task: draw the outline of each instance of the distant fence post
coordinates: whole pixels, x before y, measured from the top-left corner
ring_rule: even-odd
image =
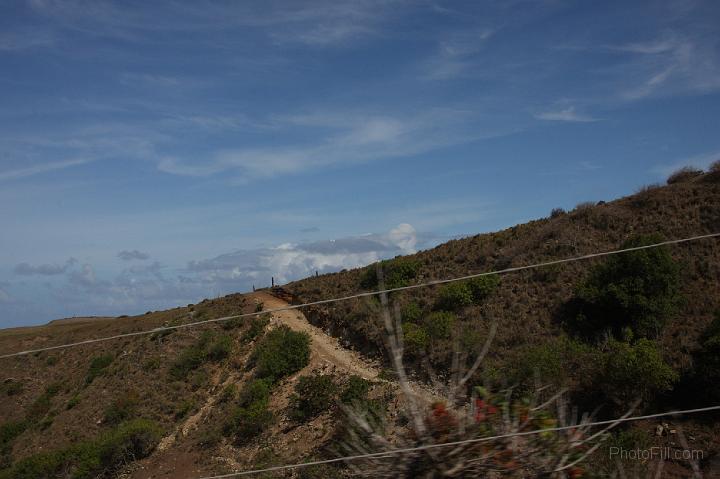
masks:
[[[274,287],[274,277],[271,276],[271,286]]]

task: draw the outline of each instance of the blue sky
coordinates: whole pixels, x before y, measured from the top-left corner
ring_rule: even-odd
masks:
[[[331,271],[429,247],[455,236],[499,229],[589,200],[606,200],[632,193],[642,185],[659,181],[682,164],[705,166],[720,157],[720,3],[711,1],[629,2],[511,1],[484,2],[380,1],[267,1],[257,2],[9,0],[0,7],[0,327],[33,324],[71,315],[140,313],[267,284],[271,275],[285,282],[316,271]]]

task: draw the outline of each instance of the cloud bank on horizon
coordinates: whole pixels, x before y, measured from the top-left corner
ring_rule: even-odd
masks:
[[[200,3],[189,1],[124,2],[117,0],[11,0],[0,5],[0,189],[0,327],[39,322],[70,315],[130,313],[176,305],[269,282],[269,274],[282,281],[355,266],[434,245],[453,236],[496,229],[547,214],[551,208],[624,195],[684,165],[705,166],[720,157],[720,107],[720,3],[707,0],[619,2],[410,2],[402,0],[284,0]]]

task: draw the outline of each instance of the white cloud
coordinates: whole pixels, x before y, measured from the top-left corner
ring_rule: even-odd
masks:
[[[28,167],[2,171],[0,174],[0,181],[5,180],[12,180],[36,175],[49,172],[86,164],[94,160],[91,159],[74,159],[63,161],[39,164]]]
[[[234,170],[242,178],[260,178],[293,173],[326,166],[354,164],[409,156],[496,135],[500,133],[479,132],[470,128],[467,122],[472,116],[471,112],[460,110],[432,109],[415,115],[368,115],[352,112],[320,113],[275,118],[279,128],[292,129],[304,129],[317,139],[314,143],[254,148],[240,148],[220,150],[210,154],[208,160],[201,162],[174,157],[163,158],[158,164],[158,170],[173,174],[202,177]]]
[[[117,257],[125,261],[140,260],[146,260],[150,258],[149,254],[136,250],[125,250],[118,252]]]
[[[436,53],[427,60],[422,66],[424,77],[431,80],[444,80],[453,79],[468,74],[478,63],[475,57],[484,47],[485,42],[496,33],[494,29],[485,29],[473,30],[456,33],[441,41]]]
[[[63,265],[55,264],[46,264],[34,265],[24,262],[16,265],[14,269],[15,274],[28,276],[35,275],[50,276],[63,274],[78,262],[75,258],[69,258]]]
[[[45,30],[32,28],[26,28],[17,30],[4,32],[0,33],[0,51],[11,52],[19,52],[41,47],[52,46],[55,42],[55,36],[50,32]]]
[[[228,288],[243,286],[247,287],[251,284],[264,285],[273,275],[277,282],[285,282],[311,275],[318,271],[322,273],[363,266],[383,258],[415,252],[417,237],[415,229],[409,224],[402,223],[385,234],[372,234],[298,244],[285,243],[276,247],[251,250],[241,250],[204,260],[189,262],[187,270],[193,275],[195,280],[208,283],[216,283]]]
[[[593,122],[598,121],[598,119],[587,115],[581,114],[576,111],[574,106],[570,106],[560,110],[543,112],[535,114],[535,118],[542,120],[551,121],[574,122]]]
[[[634,43],[612,47],[614,50],[632,55],[629,63],[624,65],[624,75],[633,78],[643,78],[622,92],[623,97],[629,100],[636,100],[655,95],[664,95],[676,93],[705,93],[720,89],[720,66],[719,53],[716,43],[677,34],[670,34],[648,42]]]

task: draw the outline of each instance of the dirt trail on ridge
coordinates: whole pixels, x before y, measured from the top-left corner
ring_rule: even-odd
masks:
[[[359,353],[343,348],[337,339],[326,334],[319,328],[310,324],[299,309],[272,312],[271,325],[285,324],[295,331],[300,331],[308,333],[311,339],[311,362],[324,362],[368,380],[376,380],[380,371],[378,367],[361,357]],[[265,309],[274,309],[288,306],[288,303],[266,292],[256,292],[249,296],[262,302]]]

